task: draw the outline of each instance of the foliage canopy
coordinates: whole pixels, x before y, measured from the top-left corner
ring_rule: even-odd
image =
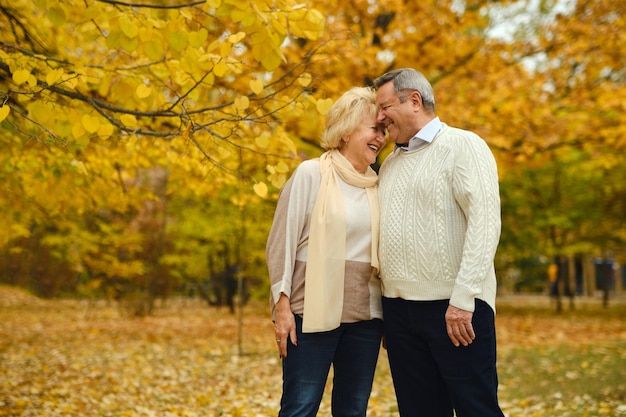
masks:
[[[0,0],[0,147],[0,180],[4,186],[0,198],[0,252],[4,281],[31,287],[41,294],[57,295],[65,291],[116,296],[129,291],[164,296],[186,284],[198,285],[233,262],[242,266],[239,273],[252,277],[252,287],[264,288],[264,243],[277,193],[299,161],[319,155],[318,141],[325,112],[336,97],[352,85],[365,85],[388,69],[409,66],[422,70],[434,85],[439,115],[445,123],[477,131],[492,147],[500,165],[503,200],[503,237],[498,257],[501,268],[513,265],[522,257],[585,254],[622,257],[626,233],[626,145],[624,45],[624,0],[573,1],[563,10],[561,2],[545,0],[532,12],[530,1],[354,1],[346,4],[317,0],[302,4],[292,0],[155,0],[136,2],[117,0]],[[521,5],[529,19],[508,38],[492,36],[501,19]]]

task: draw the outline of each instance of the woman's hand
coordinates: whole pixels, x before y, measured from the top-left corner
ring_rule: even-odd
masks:
[[[282,292],[276,305],[275,332],[275,337],[279,352],[280,359],[285,359],[287,356],[287,343],[289,337],[293,344],[297,346],[296,328],[294,316],[291,310],[289,298]]]

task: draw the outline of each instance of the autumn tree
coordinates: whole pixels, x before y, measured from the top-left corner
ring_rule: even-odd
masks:
[[[614,257],[623,263],[626,240],[626,182],[626,122],[623,109],[626,91],[623,59],[618,51],[626,47],[621,35],[625,22],[623,14],[616,12],[617,2],[586,1],[573,4],[547,24],[536,28],[530,44],[535,51],[527,56],[523,67],[528,75],[520,78],[528,87],[515,89],[520,99],[511,98],[511,103],[519,103],[506,112],[502,121],[511,122],[513,129],[503,130],[513,140],[507,142],[504,134],[501,140],[504,150],[505,169],[502,181],[505,186],[505,223],[509,224],[504,238],[505,251],[524,253],[528,256],[540,254],[550,259],[557,257]],[[560,288],[567,288],[567,283],[560,282]],[[510,109],[504,102],[502,109]]]
[[[324,74],[322,85],[339,90],[346,87],[346,79],[327,69],[346,67],[353,83],[366,83],[387,69],[412,66],[423,72],[434,86],[439,117],[448,124],[476,131],[489,143],[499,162],[503,201],[503,234],[497,260],[500,269],[516,268],[531,259],[550,259],[556,255],[572,256],[579,254],[597,256],[607,252],[623,254],[625,233],[624,180],[625,171],[624,68],[622,59],[624,16],[615,8],[624,2],[593,1],[563,2],[498,2],[485,0],[472,2],[433,1],[419,2],[380,1],[375,3],[355,2],[334,7],[320,4],[333,19],[324,37],[325,45],[315,57],[321,64],[313,74]],[[343,58],[356,48],[359,52],[348,62]]]
[[[4,35],[0,44],[0,77],[3,162],[1,175],[6,186],[0,202],[4,212],[2,243],[7,264],[25,248],[19,240],[42,239],[50,253],[87,278],[86,288],[110,288],[115,293],[131,284],[154,295],[153,280],[138,286],[150,272],[163,267],[166,239],[156,231],[181,227],[169,207],[184,207],[183,201],[227,203],[237,213],[250,204],[260,204],[270,185],[280,187],[297,159],[298,132],[280,123],[285,114],[309,115],[309,126],[319,123],[314,113],[323,112],[329,103],[319,103],[305,88],[311,82],[306,59],[288,60],[281,47],[291,39],[317,39],[326,23],[320,13],[288,0],[271,4],[238,0],[187,2],[159,1],[141,3],[107,0],[60,2],[43,0],[0,2],[0,26]],[[225,216],[211,220],[225,224],[239,224],[239,217]],[[153,248],[157,232],[162,245]],[[162,184],[151,181],[163,175]],[[227,233],[225,238],[243,243]],[[46,230],[45,237],[33,232]]]
[[[0,175],[6,190],[1,196],[3,263],[24,275],[25,253],[35,246],[76,274],[83,293],[107,291],[113,294],[130,287],[161,296],[186,283],[197,284],[210,277],[223,244],[232,249],[232,262],[243,264],[243,271],[264,291],[264,242],[278,191],[301,159],[317,156],[324,112],[337,96],[353,85],[366,85],[389,68],[416,67],[430,79],[435,89],[438,114],[445,123],[478,132],[489,143],[499,161],[503,201],[503,234],[497,262],[500,269],[518,266],[521,259],[614,251],[624,246],[624,72],[620,59],[624,20],[617,3],[598,0],[571,2],[568,10],[556,1],[523,2],[485,0],[408,2],[396,0],[336,2],[313,0],[305,6],[289,0],[267,2],[259,0],[151,1],[84,0],[75,2],[0,0],[0,88],[3,154]],[[498,24],[520,14],[532,18],[507,37],[498,36]],[[164,173],[164,190],[144,178]],[[150,211],[152,226],[140,227],[137,219]],[[164,268],[169,276],[145,278]]]

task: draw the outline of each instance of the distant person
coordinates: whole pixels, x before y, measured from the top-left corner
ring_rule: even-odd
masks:
[[[547,271],[549,284],[549,291],[551,297],[556,297],[559,295],[558,286],[558,265],[556,260],[550,264]]]
[[[327,151],[318,158],[302,162],[281,191],[267,243],[266,254],[271,284],[271,309],[279,355],[283,360],[283,387],[279,417],[303,417],[316,415],[322,399],[331,364],[334,371],[332,394],[332,416],[366,416],[382,335],[382,313],[377,251],[379,216],[376,174],[371,167],[385,143],[384,132],[376,120],[375,92],[369,88],[356,87],[349,90],[336,101],[328,112],[322,146]]]
[[[441,417],[480,417],[503,417],[497,398],[496,343],[494,319],[496,288],[494,261],[501,228],[498,176],[495,160],[486,143],[474,133],[444,125],[435,114],[435,100],[431,85],[421,73],[409,68],[388,72],[374,81],[377,89],[378,120],[388,131],[389,139],[395,142],[395,151],[381,164],[379,194],[381,205],[380,255],[385,339],[400,416]]]

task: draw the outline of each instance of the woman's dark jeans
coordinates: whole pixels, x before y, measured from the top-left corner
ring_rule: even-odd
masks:
[[[336,417],[365,417],[372,386],[374,374],[379,353],[382,331],[382,319],[341,324],[339,328],[328,332],[302,333],[302,318],[295,315],[298,347],[288,341],[287,358],[283,360],[283,391],[279,417],[315,417],[319,408],[331,365],[333,364],[332,415]]]

